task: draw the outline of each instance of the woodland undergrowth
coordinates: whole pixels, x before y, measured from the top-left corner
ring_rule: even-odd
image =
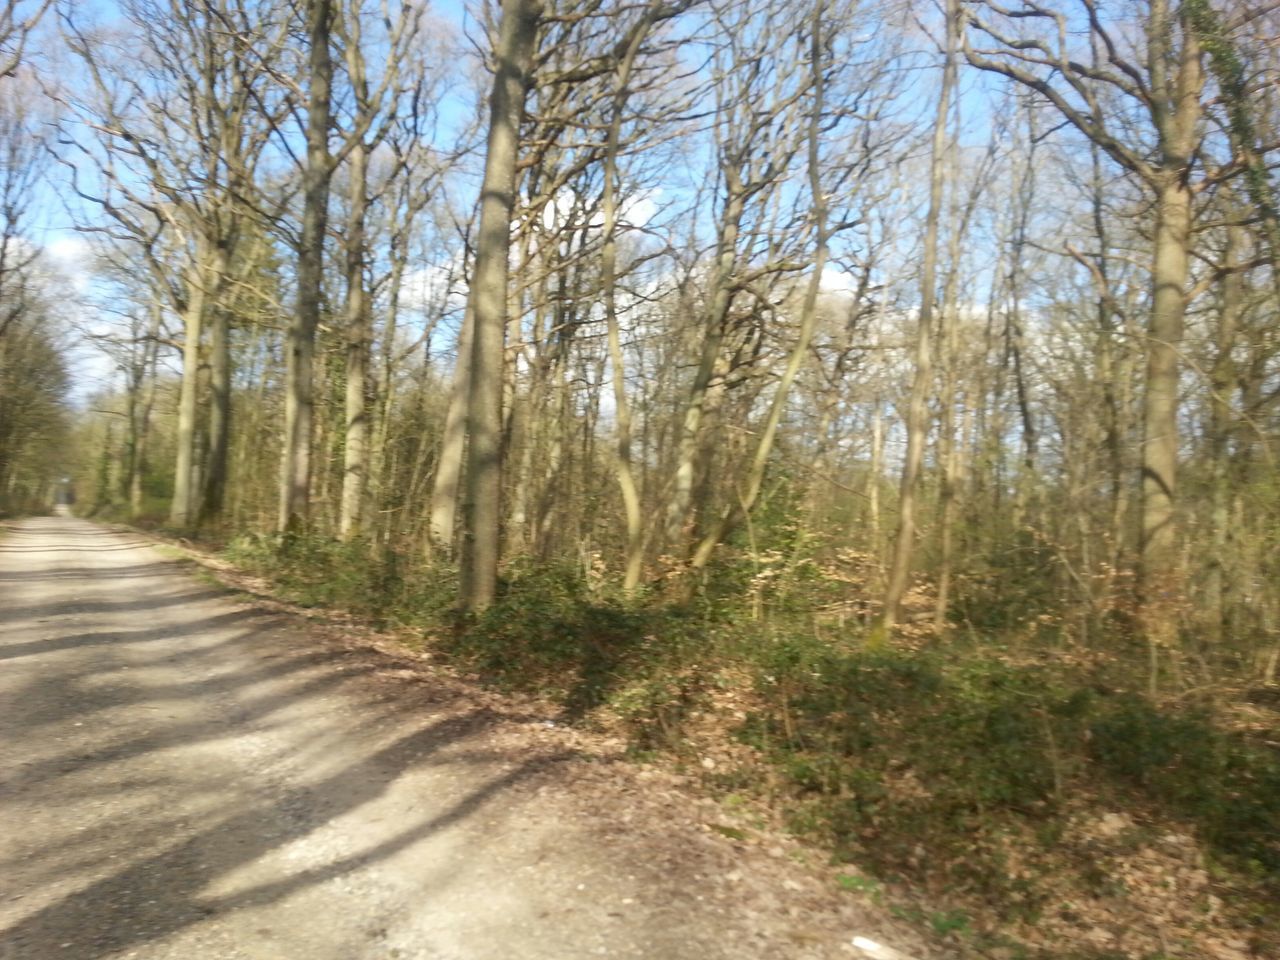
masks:
[[[729,805],[770,811],[774,822],[828,849],[848,890],[877,899],[886,890],[912,891],[929,909],[897,905],[969,956],[1110,958],[1280,955],[1280,829],[1280,774],[1276,714],[1261,708],[1244,724],[1214,695],[1185,691],[1154,701],[1145,693],[1141,647],[1118,626],[1086,650],[1043,614],[1018,620],[1005,605],[990,617],[1006,629],[975,629],[980,596],[956,606],[976,615],[943,631],[910,628],[888,649],[868,650],[858,605],[833,605],[832,595],[847,595],[848,582],[804,563],[770,575],[759,557],[725,561],[705,575],[689,600],[660,582],[642,596],[626,598],[602,572],[578,565],[512,565],[497,603],[479,618],[461,619],[452,611],[456,574],[369,547],[303,538],[240,537],[224,553],[235,565],[272,580],[289,600],[336,608],[419,631],[437,654],[491,686],[553,699],[569,721],[622,731],[634,754],[683,764]],[[1145,938],[1123,932],[1140,916],[1156,930]],[[1125,901],[1134,912],[1102,907]]]

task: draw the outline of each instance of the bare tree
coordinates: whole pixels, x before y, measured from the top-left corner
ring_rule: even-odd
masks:
[[[717,41],[711,64],[714,105],[715,201],[714,252],[706,265],[705,289],[696,293],[693,285],[703,271],[691,268],[685,283],[686,296],[697,298],[697,365],[687,389],[678,427],[678,441],[665,511],[666,548],[686,560],[701,539],[700,523],[715,521],[702,510],[714,431],[710,429],[731,385],[750,382],[744,373],[761,356],[766,320],[774,312],[774,286],[807,267],[801,230],[793,228],[809,219],[806,211],[784,209],[782,187],[794,158],[805,149],[807,130],[803,121],[813,78],[804,61],[793,56],[792,32],[780,25],[792,17],[792,10],[770,4],[712,6]]]
[[[371,203],[369,176],[370,157],[391,135],[394,125],[423,114],[422,97],[428,92],[424,59],[409,52],[419,30],[420,11],[408,4],[401,5],[400,16],[387,37],[366,38],[364,0],[349,0],[337,22],[352,104],[351,145],[348,157],[348,202],[344,240],[346,277],[346,318],[343,481],[338,535],[348,540],[362,533],[371,460],[369,444],[372,433],[368,400],[372,339],[372,309],[366,285],[368,245],[366,221]],[[371,84],[364,45],[368,42],[389,43],[396,66],[390,69],[396,83]],[[397,161],[375,190],[380,193],[406,169]]]
[[[792,388],[809,357],[819,318],[819,303],[833,242],[861,221],[867,179],[878,170],[885,152],[895,138],[875,123],[889,111],[895,99],[886,84],[887,66],[895,54],[894,48],[859,39],[863,9],[860,5],[817,0],[809,11],[796,10],[806,18],[807,28],[796,38],[803,46],[793,54],[807,74],[800,112],[794,121],[804,149],[806,185],[801,201],[810,211],[801,229],[811,246],[806,256],[808,277],[799,296],[794,335],[748,460],[743,485],[705,526],[689,557],[690,568],[697,570],[705,566],[717,546],[750,515],[760,499],[777,438],[790,404]]]
[[[302,166],[301,190],[303,201],[301,228],[297,248],[297,304],[287,329],[285,418],[278,526],[281,531],[298,530],[307,524],[310,506],[312,426],[314,405],[314,362],[315,340],[322,307],[324,252],[330,185],[335,165],[329,142],[332,102],[333,68],[330,48],[334,8],[332,0],[306,0],[304,11],[308,61],[305,90],[301,93],[305,111],[305,159]]]
[[[54,0],[4,0],[0,5],[0,79],[8,79],[13,77],[24,60],[25,49],[28,38]]]
[[[1163,651],[1176,652],[1179,622],[1187,597],[1178,531],[1179,386],[1188,303],[1201,290],[1189,285],[1198,211],[1196,198],[1241,175],[1262,225],[1275,224],[1274,203],[1259,159],[1269,146],[1259,140],[1247,100],[1267,87],[1264,73],[1248,80],[1237,54],[1237,40],[1261,13],[1242,9],[1220,14],[1208,3],[1171,4],[1155,0],[1106,11],[1086,0],[1077,7],[1065,12],[1030,3],[1015,13],[989,2],[973,12],[965,50],[972,64],[1007,77],[1044,97],[1067,123],[1141,185],[1153,202],[1154,224],[1149,251],[1150,284],[1143,405],[1140,626],[1150,645],[1152,689],[1156,686]],[[972,45],[979,36],[996,44],[981,50]],[[1209,93],[1212,80],[1217,80],[1216,96]],[[1215,126],[1229,135],[1210,135]],[[1225,145],[1231,153],[1215,157]]]
[[[520,126],[528,77],[536,43],[542,6],[539,0],[504,0],[494,56],[494,78],[489,103],[490,118],[475,259],[468,302],[473,324],[470,363],[466,474],[460,604],[475,613],[489,606],[495,595],[500,552],[503,347],[507,316],[508,260]]]
[[[946,37],[943,66],[931,147],[929,200],[920,273],[920,302],[917,326],[913,376],[905,420],[907,443],[899,489],[898,517],[881,616],[870,642],[882,645],[898,619],[902,600],[908,586],[916,531],[916,499],[929,427],[928,396],[933,380],[933,336],[939,232],[947,172],[948,117],[956,78],[955,54],[958,43],[960,10],[957,0],[948,0],[945,27]]]
[[[269,138],[274,117],[260,114],[265,101],[262,61],[276,58],[287,40],[287,25],[270,17],[270,6],[227,0],[204,0],[196,6],[172,0],[129,0],[123,6],[139,58],[131,62],[113,56],[110,42],[82,25],[75,9],[61,9],[60,20],[70,48],[87,73],[89,94],[62,97],[69,113],[60,139],[74,191],[103,210],[109,225],[86,226],[101,236],[137,243],[156,292],[184,318],[183,369],[171,525],[185,529],[221,510],[230,425],[227,314],[221,307],[245,219],[252,209],[255,166]],[[197,434],[200,411],[198,378],[206,329],[213,327],[214,409],[209,487],[202,492],[195,476]],[[250,20],[259,26],[253,33],[226,28]],[[87,169],[97,171],[97,187],[85,185]],[[175,268],[168,254],[181,250],[181,263]]]
[[[27,239],[31,204],[36,184],[43,171],[41,161],[45,144],[41,119],[31,107],[39,94],[31,77],[19,76],[0,79],[0,342],[19,321],[27,307],[26,291],[30,278],[30,271],[38,256],[37,250]]]

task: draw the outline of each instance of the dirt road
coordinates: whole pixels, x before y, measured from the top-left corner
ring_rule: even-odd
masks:
[[[637,779],[576,756],[556,730],[496,712],[458,689],[368,647],[332,641],[298,618],[265,609],[196,578],[136,538],[68,517],[23,520],[0,537],[0,960],[299,958],[435,960],[558,960],[602,956],[659,958],[848,957],[858,913],[830,909],[825,893],[775,851],[748,849],[709,834],[684,804],[645,791]]]

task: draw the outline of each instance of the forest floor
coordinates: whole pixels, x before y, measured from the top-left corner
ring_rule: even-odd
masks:
[[[572,960],[579,957],[720,958],[844,958],[864,955],[851,941],[860,936],[920,958],[945,956],[869,897],[842,888],[819,854],[780,834],[737,829],[722,804],[698,796],[677,772],[622,760],[622,742],[562,726],[536,704],[492,695],[356,623],[316,617],[209,582],[138,536],[67,517],[22,520],[0,530],[0,831],[0,956],[7,960],[299,958],[434,960]]]

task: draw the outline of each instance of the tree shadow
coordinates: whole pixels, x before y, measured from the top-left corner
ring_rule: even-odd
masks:
[[[196,697],[210,701],[220,712],[216,724],[204,717],[117,737],[24,766],[9,785],[8,795],[64,809],[69,819],[86,799],[106,805],[153,791],[174,801],[217,799],[216,789],[184,779],[181,772],[140,776],[127,764],[149,754],[163,757],[218,740],[234,740],[246,732],[290,738],[290,709],[307,701],[342,695],[357,704],[357,719],[340,732],[354,740],[411,727],[388,744],[318,779],[261,784],[253,803],[234,806],[193,833],[178,814],[159,809],[141,821],[109,821],[40,846],[44,866],[25,870],[11,859],[0,863],[0,874],[20,875],[42,886],[63,886],[69,876],[109,874],[25,917],[0,934],[0,954],[6,958],[97,958],[159,940],[209,918],[276,903],[298,892],[383,861],[432,834],[469,819],[537,771],[572,755],[562,751],[528,757],[513,768],[503,769],[504,755],[484,747],[482,735],[497,717],[485,709],[470,709],[444,717],[423,716],[424,707],[457,711],[451,696],[387,673],[403,665],[371,648],[286,648],[288,618],[260,615],[223,640],[177,651],[157,649],[155,641],[174,637],[173,626],[125,633],[86,633],[24,653],[34,656],[57,649],[85,651],[91,657],[41,672],[17,696],[36,709],[24,711],[10,736],[34,737],[43,727],[77,718],[91,727],[101,711],[129,707],[146,710]],[[445,804],[425,804],[423,814],[367,846],[225,893],[209,892],[222,880],[385,794],[402,776],[429,767],[475,783]],[[97,676],[117,644],[129,644],[129,675],[145,673],[152,661],[193,675],[192,681],[106,685]],[[192,621],[183,631],[195,635],[240,624],[255,612],[237,610]],[[238,667],[209,679],[207,669],[228,659]],[[121,846],[148,852],[119,864]],[[170,834],[181,838],[156,852],[154,843]],[[60,691],[47,708],[39,707],[53,689]],[[310,743],[303,747],[324,750],[333,745]]]
[[[88,581],[142,579],[158,577],[175,572],[175,561],[157,561],[152,562],[129,564],[110,569],[95,567],[67,567],[56,570],[14,571],[0,573],[0,583],[44,583],[52,581]]]
[[[234,592],[222,586],[187,590],[160,597],[149,596],[141,599],[122,601],[77,601],[72,604],[65,602],[51,602],[20,606],[7,606],[0,609],[0,624],[25,620],[44,621],[62,621],[72,617],[82,617],[102,613],[150,612],[162,607],[193,604],[220,597],[234,597]],[[0,649],[0,659],[6,659],[4,651]]]
[[[486,719],[474,713],[424,726],[370,756],[314,784],[295,786],[279,795],[225,817],[162,852],[142,858],[24,918],[0,936],[0,945],[12,950],[5,957],[45,957],[56,948],[62,957],[84,958],[105,955],[165,938],[195,923],[243,909],[271,905],[298,892],[384,860],[436,832],[472,817],[498,797],[548,764],[569,757],[566,753],[527,759],[514,768],[485,779],[438,812],[409,825],[372,846],[230,894],[217,895],[206,892],[217,880],[320,828],[383,794],[391,783],[410,770],[432,762],[433,755],[472,736]],[[480,754],[449,759],[446,763],[483,767],[495,758]],[[264,823],[277,827],[284,820],[286,829],[264,830]]]
[[[170,625],[140,631],[118,630],[101,630],[69,635],[54,636],[38,640],[0,646],[0,661],[17,659],[56,652],[127,643],[144,643],[173,639],[176,629]],[[261,617],[261,612],[241,608],[195,622],[203,629],[216,629],[233,625],[242,621]],[[165,604],[142,600],[134,604],[124,604],[114,609],[126,611],[136,610],[142,612]],[[82,610],[77,605],[74,611],[65,615],[50,617],[51,624],[72,622],[79,618]],[[174,604],[195,602],[195,597],[190,595],[172,600]],[[100,612],[115,612],[109,603],[95,605]],[[19,618],[6,616],[0,618],[0,622]]]
[[[0,608],[0,660],[5,660],[6,702],[0,705],[7,754],[21,758],[6,774],[0,819],[15,823],[24,809],[41,811],[25,833],[8,833],[0,872],[16,890],[6,912],[33,905],[0,934],[0,958],[90,960],[154,943],[206,920],[273,904],[372,865],[483,812],[490,821],[496,802],[543,768],[574,755],[548,748],[525,755],[513,765],[507,752],[489,746],[486,734],[500,718],[407,671],[408,663],[370,647],[320,636],[297,637],[298,621],[270,611],[216,602],[220,591],[197,588],[171,563],[140,560],[111,570],[76,567],[30,573],[9,567],[0,581],[84,580],[98,585],[96,596]],[[410,775],[430,778],[423,796],[390,801],[400,823],[353,836],[336,848],[314,843],[312,856],[297,864],[281,851],[387,794]],[[430,884],[447,885],[457,862],[427,871]]]

